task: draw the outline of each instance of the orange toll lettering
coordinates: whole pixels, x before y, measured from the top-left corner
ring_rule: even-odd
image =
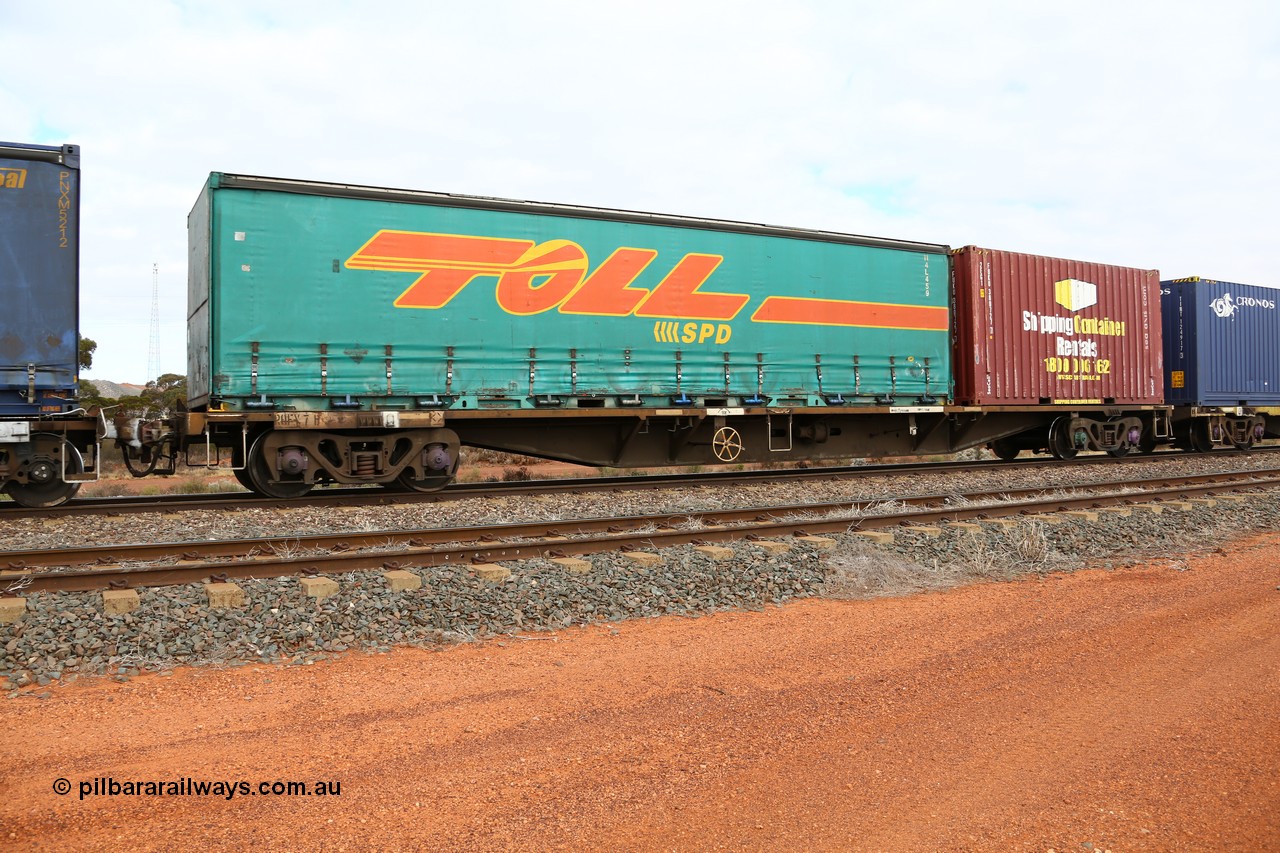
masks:
[[[476,276],[499,274],[510,268],[534,246],[534,241],[384,230],[379,232],[346,261],[347,268],[387,271],[418,272],[422,274],[393,302],[398,308],[439,308],[444,306]]]
[[[733,332],[727,321],[733,320],[751,300],[750,294],[702,290],[724,259],[721,255],[690,253],[682,256],[651,290],[633,285],[660,254],[654,249],[619,247],[592,271],[586,251],[577,243],[559,238],[542,242],[525,239],[386,230],[380,230],[346,261],[347,268],[418,274],[394,302],[395,307],[434,309],[444,307],[478,276],[496,279],[495,298],[501,310],[514,315],[532,315],[557,309],[563,314],[656,318],[654,340],[669,343],[727,343]],[[910,305],[785,296],[766,296],[750,317],[753,322],[939,331],[948,330],[947,307]]]
[[[541,313],[557,306],[579,287],[587,268],[587,258],[581,247],[569,241],[553,240],[535,246],[516,262],[513,269],[499,276],[496,293],[498,304],[508,313],[522,315]]]
[[[479,274],[474,271],[455,269],[437,269],[424,273],[393,302],[396,307],[407,308],[424,308],[433,309],[443,307],[475,277]]]
[[[671,317],[716,320],[731,320],[749,300],[749,294],[711,293],[700,292],[700,288],[724,259],[722,255],[686,254],[634,313],[642,317]]]
[[[619,248],[596,269],[579,288],[560,307],[561,313],[609,316],[629,316],[649,294],[649,290],[630,286],[658,254],[655,249]]]
[[[418,277],[393,303],[402,308],[442,308],[477,276],[498,276],[496,299],[505,312],[521,315],[537,314],[557,307],[564,313],[615,316],[668,317],[707,320],[731,320],[751,298],[748,294],[704,292],[700,289],[723,260],[723,256],[692,253],[685,255],[652,291],[630,286],[659,253],[653,249],[619,248],[587,278],[588,260],[585,251],[577,244],[563,239],[537,244],[530,240],[381,230],[345,262],[347,268],[420,273]]]

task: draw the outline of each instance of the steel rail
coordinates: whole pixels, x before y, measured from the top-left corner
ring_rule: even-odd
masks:
[[[858,512],[891,503],[917,507],[939,507],[960,499],[968,502],[1061,493],[1070,489],[1156,489],[1199,484],[1266,484],[1272,479],[1280,480],[1280,468],[1257,471],[1213,473],[1171,478],[1111,481],[1081,486],[1052,487],[1040,486],[995,489],[956,494],[922,494],[866,499],[817,502],[555,521],[522,522],[452,528],[429,528],[331,533],[232,540],[104,544],[57,548],[0,551],[0,567],[17,569],[168,560],[194,562],[211,559],[254,559],[290,551],[342,550],[432,545],[549,536],[581,535],[654,526],[670,527],[696,519],[722,525],[767,517],[776,518]]]
[[[583,521],[542,523],[531,526],[541,530],[540,538],[491,543],[482,540],[436,547],[418,543],[398,552],[338,550],[316,555],[266,557],[225,562],[197,562],[192,564],[50,572],[0,572],[0,583],[19,586],[26,590],[81,590],[169,585],[204,581],[275,577],[289,575],[494,562],[644,548],[664,548],[682,544],[877,529],[892,527],[1036,514],[1183,499],[1249,489],[1280,487],[1280,476],[1246,480],[1165,484],[1148,490],[1078,495],[1044,495],[1026,500],[959,506],[927,506],[906,511],[871,515],[855,514],[821,518],[777,516],[777,508],[752,508],[757,515],[746,521],[742,510],[650,517],[649,523],[626,531],[615,531],[573,539],[565,538],[567,525],[582,525]],[[677,528],[659,523],[659,517],[701,522],[712,526]],[[598,519],[589,521],[616,523],[620,519]]]
[[[671,512],[631,516],[613,516],[561,521],[519,521],[515,523],[466,526],[462,528],[424,528],[362,532],[309,534],[247,539],[191,540],[184,542],[149,542],[105,544],[64,548],[35,548],[0,552],[0,564],[13,570],[42,566],[110,565],[161,560],[206,560],[210,558],[254,558],[284,551],[389,547],[405,544],[415,547],[442,543],[596,533],[653,525],[671,526],[691,520],[714,519],[713,524],[725,524],[768,516],[820,515],[835,512],[863,512],[886,503],[923,507],[944,505],[957,497],[952,492],[845,500]],[[1210,474],[1195,474],[1173,478],[1153,478],[1089,484],[1087,488],[1157,488],[1196,483],[1265,483],[1268,475],[1280,478],[1280,469]],[[965,493],[965,500],[974,501],[1063,492],[1074,487],[1029,486]]]
[[[752,484],[939,472],[963,472],[1054,467],[1066,472],[1086,466],[1213,458],[1213,454],[1188,454],[1182,451],[1166,451],[1116,458],[1103,454],[1081,457],[1069,462],[1048,458],[1032,458],[1003,461],[992,460],[896,463],[793,469],[765,469],[753,471],[718,471],[570,478],[453,484],[438,492],[426,493],[392,491],[378,487],[321,487],[304,496],[284,500],[261,497],[245,492],[80,498],[62,506],[50,508],[27,508],[10,501],[0,503],[0,518],[58,517],[123,513],[323,506],[392,506],[442,502],[480,497],[506,497],[526,494],[651,489]],[[1254,448],[1249,453],[1280,452],[1280,446]],[[1244,454],[1222,452],[1221,460],[1248,458]]]

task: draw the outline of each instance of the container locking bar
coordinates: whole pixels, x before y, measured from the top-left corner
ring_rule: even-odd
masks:
[[[259,348],[259,342],[254,340],[251,344],[251,395],[257,396],[258,392],[257,388],[258,380]]]
[[[769,399],[763,396],[763,384],[764,374],[763,353],[756,353],[757,371],[757,387],[755,395],[743,400],[744,405],[767,405]],[[726,361],[728,357],[726,354]]]

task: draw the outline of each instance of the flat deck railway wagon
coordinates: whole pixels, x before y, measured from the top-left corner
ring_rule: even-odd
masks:
[[[1087,447],[1122,453],[1159,436],[1159,353],[1155,272],[1125,273],[1109,293],[1119,300],[1124,286],[1143,289],[1123,318],[1148,362],[1128,366],[1136,380],[1123,396],[1070,390],[1069,399],[1006,400],[999,405],[953,404],[952,350],[957,321],[969,322],[952,310],[951,250],[940,245],[726,221],[214,173],[190,215],[189,413],[172,436],[142,423],[142,452],[164,460],[167,448],[203,451],[210,465],[225,451],[247,487],[285,498],[324,482],[369,483],[420,490],[439,489],[454,475],[463,444],[596,465],[623,466],[760,462],[949,452],[1002,440],[1070,456]],[[1096,340],[1101,333],[1077,285],[1060,322],[1081,324],[1046,339]],[[1034,365],[1060,385],[1095,363],[1078,344],[1070,356]],[[994,283],[985,298],[1004,312],[1033,285],[1022,279],[1012,291]],[[1040,287],[1051,300],[1074,261],[1046,266]]]
[[[0,487],[16,501],[31,506],[57,505],[72,497],[83,480],[94,479],[101,417],[91,417],[77,404],[80,167],[78,145],[48,146],[0,143],[0,312]]]
[[[456,476],[464,445],[613,467],[748,463],[947,453],[987,445],[1005,459],[1029,449],[1069,459],[1084,449],[1120,455],[1174,440],[1174,407],[1164,402],[1158,272],[1013,253],[738,222],[213,172],[189,215],[188,410],[166,419],[114,419],[115,439],[134,473],[172,474],[178,464],[231,467],[246,488],[285,499],[327,483],[376,483],[392,489],[436,490]],[[0,474],[14,499],[32,504],[64,501],[92,470],[100,421],[69,410],[74,363],[64,351],[57,371],[34,375],[62,400],[59,412],[18,411],[0,434]],[[6,294],[34,301],[42,285],[26,272],[5,279]],[[22,356],[4,374],[7,392],[41,360]],[[59,304],[74,317],[74,286]],[[61,323],[62,339],[74,340],[74,319]],[[27,317],[22,335],[41,334]],[[52,148],[36,159],[57,164]]]
[[[926,438],[941,452],[951,439],[938,429],[951,384],[947,246],[724,222],[437,194],[213,174],[190,217],[189,419],[179,445],[191,446],[196,434],[230,451],[250,488],[280,497],[300,493],[317,482],[377,482],[414,489],[437,489],[453,475],[462,443],[596,465],[634,466],[806,459],[817,456],[905,452]]]

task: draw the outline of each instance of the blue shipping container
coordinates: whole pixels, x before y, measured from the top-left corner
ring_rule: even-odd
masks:
[[[1166,402],[1175,405],[1220,407],[1280,405],[1280,290],[1193,277],[1161,282]]]
[[[0,306],[0,415],[23,415],[72,409],[78,363],[78,279],[80,174],[78,145],[42,146],[0,142]]]

